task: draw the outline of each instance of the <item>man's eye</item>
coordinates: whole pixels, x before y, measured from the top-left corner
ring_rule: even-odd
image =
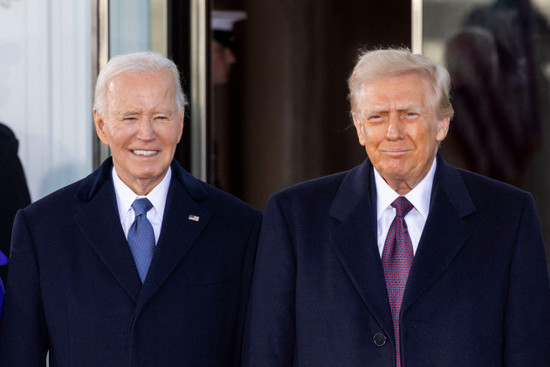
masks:
[[[412,118],[416,118],[420,115],[418,113],[414,112],[407,112],[405,115],[405,117],[410,119]]]
[[[382,115],[372,115],[368,117],[368,121],[371,122],[380,122],[384,120],[384,116]]]
[[[133,121],[137,119],[134,117],[124,117],[123,120],[126,121]]]

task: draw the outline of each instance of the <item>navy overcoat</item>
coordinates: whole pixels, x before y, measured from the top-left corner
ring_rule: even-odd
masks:
[[[401,309],[400,322],[403,367],[443,367],[550,366],[550,287],[541,230],[532,197],[527,193],[511,186],[451,167],[438,157],[429,213],[410,272]],[[364,367],[396,367],[394,331],[377,241],[376,216],[376,196],[371,163],[367,161],[352,170],[296,185],[273,196],[267,206],[261,231],[245,335],[244,358],[246,367]]]
[[[83,180],[58,191],[20,211],[15,220],[9,271],[3,315],[0,321],[0,367],[43,367],[47,351],[50,355],[50,367],[93,367],[106,366],[135,367],[208,366],[225,367],[239,364],[244,308],[247,297],[261,218],[261,213],[227,194],[194,178],[176,163],[172,162],[172,176],[160,235],[146,280],[142,285],[120,223],[111,176],[112,160],[108,159],[99,169]]]

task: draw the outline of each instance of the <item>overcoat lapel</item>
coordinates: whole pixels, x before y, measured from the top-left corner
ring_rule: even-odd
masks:
[[[110,158],[104,162],[100,168],[84,179],[74,198],[85,203],[74,215],[74,221],[96,253],[130,297],[137,303],[141,287],[141,282],[120,223],[114,190],[110,177],[112,164]]]
[[[336,253],[361,297],[386,334],[393,335],[393,327],[379,251],[377,246],[376,221],[376,192],[370,163],[368,160],[360,166],[350,171],[344,180],[333,203],[330,214],[340,222],[331,239]],[[449,165],[438,155],[438,166],[433,185],[430,212],[411,269],[401,309],[402,313],[419,298],[421,294],[436,282],[452,261],[472,232],[463,219],[476,210],[464,182],[456,169]]]
[[[160,235],[151,264],[138,301],[138,307],[143,307],[170,275],[182,260],[190,249],[195,243],[201,232],[207,225],[212,215],[211,211],[200,205],[201,201],[205,200],[209,197],[198,181],[176,163],[172,165],[172,179],[167,198],[167,203]]]
[[[464,217],[472,213],[476,210],[465,184],[455,168],[449,165],[438,155],[438,166],[433,185],[430,210],[410,272],[401,308],[402,312],[412,305],[421,295],[425,291],[436,282],[448,267],[463,245],[473,232],[464,221]]]
[[[361,166],[350,171],[344,179],[332,205],[330,215],[340,222],[331,239],[335,251],[338,257],[362,299],[386,335],[393,335],[391,312],[388,301],[386,287],[377,243],[375,210],[376,204],[376,198],[371,166],[367,159]]]
[[[200,205],[201,201],[207,199],[208,195],[199,182],[176,163],[172,163],[172,175],[161,232],[145,283],[142,285],[130,250],[120,224],[113,185],[110,178],[112,166],[112,159],[108,158],[99,169],[83,180],[74,198],[85,203],[83,207],[75,213],[74,220],[91,246],[113,274],[115,278],[140,308],[150,299],[190,249],[202,230],[210,220],[212,213]],[[194,221],[188,217],[193,215]]]

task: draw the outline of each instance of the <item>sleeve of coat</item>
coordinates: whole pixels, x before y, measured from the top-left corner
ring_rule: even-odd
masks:
[[[512,367],[527,366],[550,366],[550,283],[543,241],[540,226],[533,199],[529,194],[526,198],[520,222],[516,240],[514,253],[510,265],[509,289],[505,323],[505,357],[504,365]]]
[[[244,331],[244,325],[247,306],[250,293],[251,284],[255,258],[257,249],[258,239],[262,217],[261,213],[259,213],[255,218],[253,225],[248,235],[247,245],[241,273],[241,299],[237,335],[235,339],[235,355],[234,366],[240,366],[241,364],[243,335]]]
[[[14,229],[12,237],[12,247],[9,273],[2,315],[0,319],[0,367],[45,367],[46,359],[48,340],[42,305],[40,289],[39,266],[31,232],[23,211],[19,211],[14,222]]]
[[[279,367],[292,366],[294,356],[295,334],[295,303],[296,265],[295,252],[291,231],[277,195],[269,200],[265,212],[261,229],[248,309],[245,330],[243,356],[243,366],[250,367]]]

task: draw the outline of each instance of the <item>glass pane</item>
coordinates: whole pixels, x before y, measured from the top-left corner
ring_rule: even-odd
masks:
[[[109,3],[109,45],[110,57],[121,54],[150,50],[150,0],[111,0]]]
[[[423,53],[447,66],[452,78],[452,96],[455,113],[450,132],[442,147],[442,151],[446,159],[454,164],[496,179],[508,182],[532,192],[536,200],[546,241],[550,243],[550,226],[544,224],[550,222],[550,176],[548,168],[550,164],[550,100],[550,28],[548,24],[550,11],[550,0],[529,1],[525,0],[470,1],[458,0],[423,0]]]

